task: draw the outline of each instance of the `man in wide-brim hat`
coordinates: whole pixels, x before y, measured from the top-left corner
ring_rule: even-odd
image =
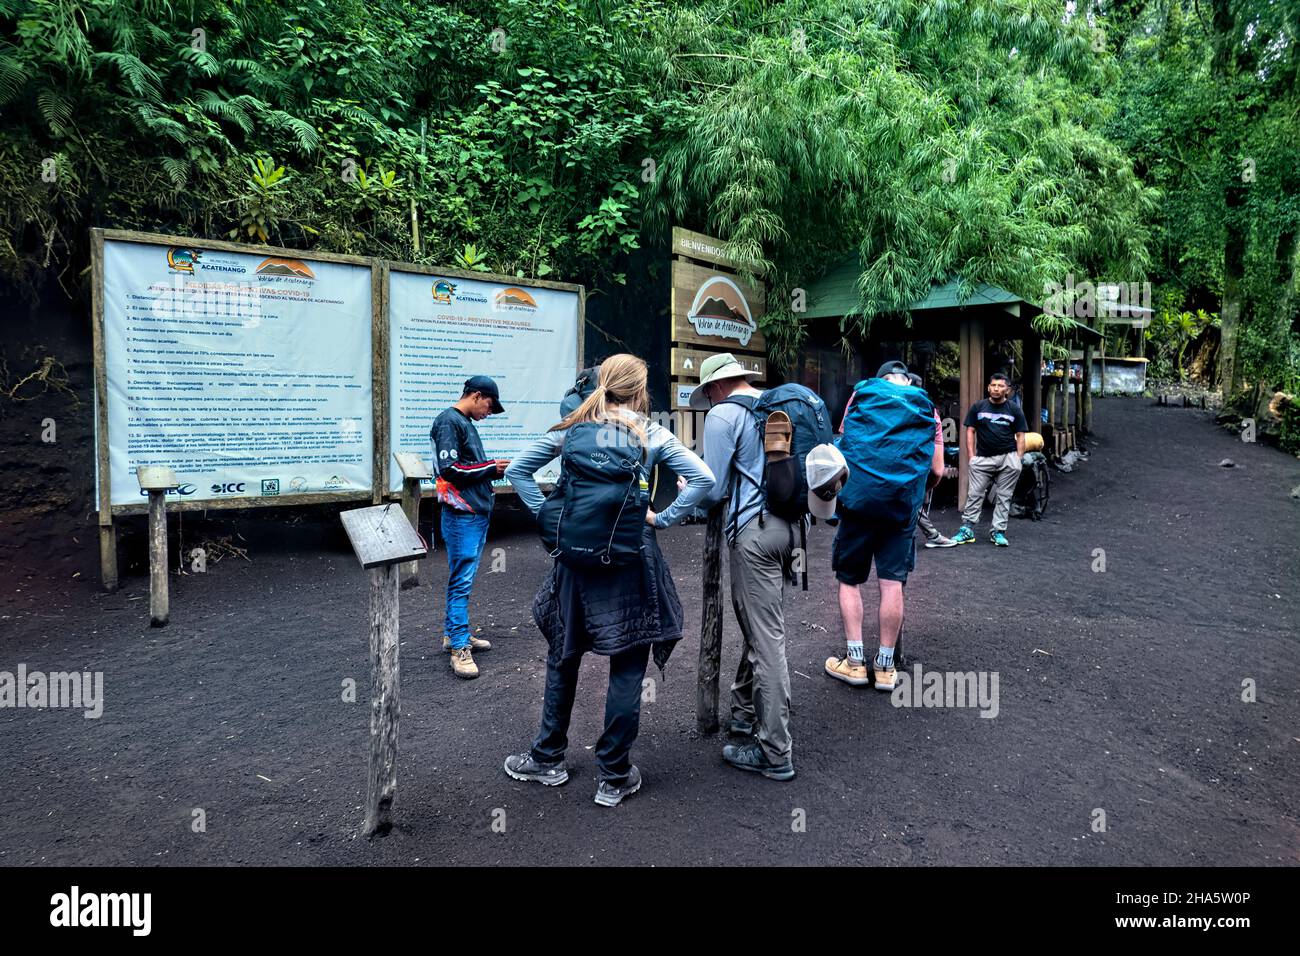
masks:
[[[718,354],[708,357],[700,367],[700,384],[691,393],[690,408],[707,412],[704,428],[704,458],[715,476],[715,485],[699,504],[707,508],[729,496],[724,515],[724,527],[729,546],[732,601],[742,635],[742,654],[731,689],[729,733],[745,741],[724,747],[723,758],[734,767],[784,781],[795,777],[790,728],[790,681],[786,657],[782,601],[785,570],[790,562],[794,539],[791,522],[767,511],[763,487],[765,448],[755,420],[754,403],[763,394],[750,384],[761,374],[746,370],[732,354]]]

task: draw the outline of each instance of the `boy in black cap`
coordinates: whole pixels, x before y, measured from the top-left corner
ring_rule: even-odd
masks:
[[[457,677],[471,679],[479,676],[471,649],[484,651],[492,647],[489,641],[471,637],[468,616],[469,596],[486,539],[493,502],[492,480],[502,476],[509,461],[488,459],[474,422],[503,412],[496,383],[488,376],[473,376],[465,382],[461,399],[436,418],[431,429],[436,492],[442,506],[441,525],[449,563],[443,648],[450,651],[452,668]]]

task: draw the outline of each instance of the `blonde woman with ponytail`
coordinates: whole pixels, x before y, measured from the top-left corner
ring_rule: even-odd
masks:
[[[567,782],[567,736],[582,655],[588,651],[610,658],[604,730],[594,750],[600,778],[594,802],[612,807],[642,787],[642,775],[629,756],[638,731],[642,683],[651,651],[661,671],[681,635],[683,612],[669,569],[655,537],[655,531],[673,525],[692,512],[697,501],[714,486],[713,472],[668,430],[648,420],[649,401],[646,362],[632,355],[619,354],[606,359],[600,366],[597,388],[571,413],[515,458],[504,474],[535,516],[545,500],[533,475],[561,455],[566,431],[577,424],[592,422],[617,424],[637,436],[646,473],[661,463],[685,480],[678,497],[662,512],[647,511],[641,563],[580,571],[557,561],[534,599],[533,614],[550,647],[540,729],[530,749],[505,760],[505,771],[511,778],[553,786]]]

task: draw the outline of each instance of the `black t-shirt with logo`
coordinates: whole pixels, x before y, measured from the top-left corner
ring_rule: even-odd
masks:
[[[964,421],[965,426],[976,428],[976,456],[991,457],[1017,451],[1015,436],[1017,432],[1028,432],[1027,423],[1021,407],[1008,399],[999,404],[985,398],[970,407]]]

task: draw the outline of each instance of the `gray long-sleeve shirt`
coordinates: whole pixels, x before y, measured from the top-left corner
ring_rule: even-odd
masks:
[[[658,462],[662,462],[676,474],[686,479],[688,484],[667,509],[656,514],[655,525],[659,528],[669,527],[691,512],[715,482],[713,473],[703,460],[686,448],[670,431],[655,423],[641,419],[647,436],[645,465],[647,472]],[[523,502],[535,515],[546,500],[534,478],[536,472],[561,455],[566,430],[548,432],[528,446],[513,459],[505,474]]]
[[[765,461],[763,445],[759,437],[754,414],[740,405],[724,402],[713,407],[706,416],[704,431],[704,460],[715,476],[715,483],[699,504],[707,508],[730,496],[724,522],[730,540],[763,510],[763,497],[760,491]]]

